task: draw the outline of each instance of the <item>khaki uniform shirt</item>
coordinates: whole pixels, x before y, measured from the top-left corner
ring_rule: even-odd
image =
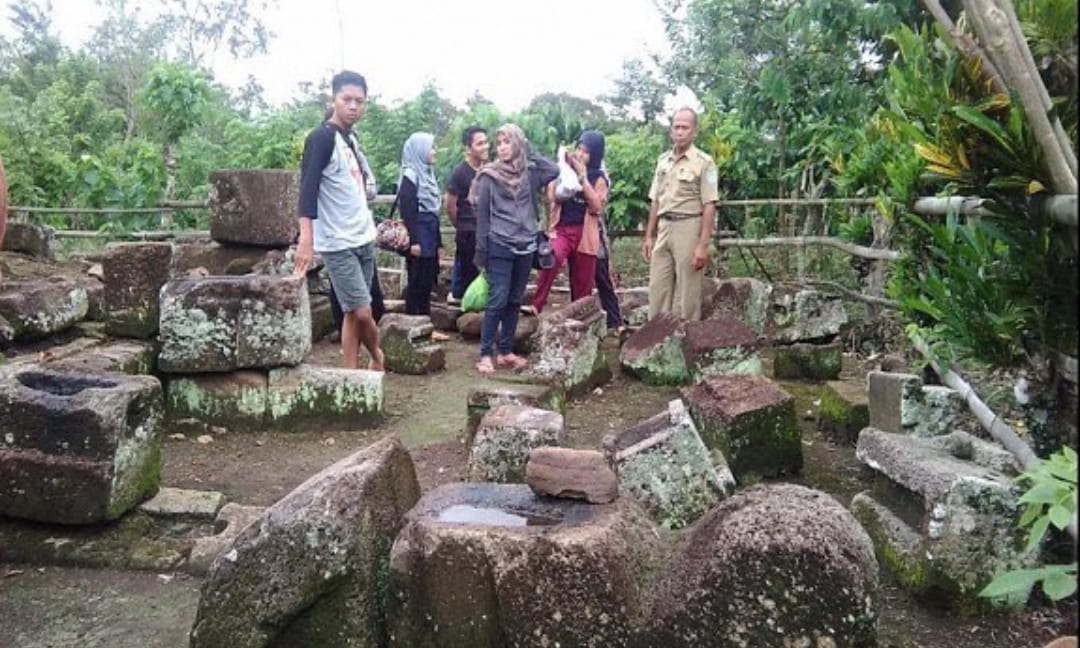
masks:
[[[649,199],[657,204],[657,213],[662,216],[668,214],[685,217],[700,215],[705,204],[715,202],[719,199],[718,188],[718,169],[712,158],[692,144],[685,153],[677,157],[673,148],[659,157],[649,192]]]

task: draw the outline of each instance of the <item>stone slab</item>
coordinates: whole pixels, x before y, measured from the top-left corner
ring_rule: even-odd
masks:
[[[214,519],[225,502],[225,496],[220,492],[163,487],[150,499],[139,505],[139,510],[148,514],[160,517],[185,517],[205,519]]]
[[[267,406],[267,422],[275,428],[288,430],[296,427],[319,425],[323,429],[360,429],[370,427],[383,409],[383,372],[334,368],[303,364],[299,366],[270,370],[268,377]]]
[[[469,391],[466,406],[466,440],[470,447],[477,429],[482,418],[491,408],[502,405],[522,405],[565,414],[565,395],[559,387],[549,384],[503,379],[489,379],[480,382]]]
[[[199,538],[193,544],[187,560],[182,567],[185,572],[198,576],[204,576],[209,570],[212,563],[218,556],[229,548],[246,528],[264,514],[266,507],[241,505],[234,503],[227,503],[217,513],[215,519],[216,534]]]
[[[266,247],[286,247],[295,241],[299,233],[296,212],[299,196],[299,172],[283,170],[222,170],[211,172],[209,182],[210,230],[212,239],[222,243]]]
[[[861,430],[870,425],[869,400],[863,381],[827,381],[821,392],[818,414],[818,426],[830,440],[838,444],[854,445]]]
[[[593,504],[608,504],[618,498],[618,478],[609,466],[603,453],[598,451],[551,447],[539,447],[529,453],[525,471],[526,484],[537,494],[559,498],[582,499]]]
[[[114,243],[109,245],[102,262],[104,276],[106,311],[106,331],[111,335],[120,337],[149,338],[157,332],[159,321],[159,295],[161,288],[170,280],[173,249],[172,243],[164,242],[146,243]]]
[[[257,370],[243,370],[226,373],[196,374],[170,376],[166,382],[166,412],[170,420],[194,419],[209,425],[222,426],[232,431],[247,431],[260,429],[267,423],[268,401],[268,376],[266,372]]]
[[[564,419],[561,414],[543,409],[519,405],[501,405],[489,409],[481,419],[471,445],[468,462],[469,480],[474,481],[484,481],[504,483],[519,483],[524,481],[527,461],[532,450],[544,446],[556,446],[562,443],[564,431]]]
[[[9,281],[0,286],[0,322],[6,323],[0,331],[0,346],[5,346],[13,341],[21,341],[41,339],[68,328],[85,318],[89,309],[89,297],[85,288],[69,280],[58,278],[30,281]]]
[[[26,254],[32,257],[48,261],[55,261],[58,248],[58,244],[53,228],[43,225],[9,221],[2,239],[2,250]]]
[[[773,378],[786,379],[816,381],[834,380],[839,377],[842,366],[842,344],[837,342],[826,344],[794,343],[796,344],[774,346],[771,351],[773,360]]]

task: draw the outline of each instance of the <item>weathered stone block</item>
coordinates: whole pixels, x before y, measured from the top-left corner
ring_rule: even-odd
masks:
[[[620,353],[620,362],[623,369],[648,384],[659,385],[675,385],[688,383],[691,377],[683,351],[683,338],[685,334],[685,322],[670,314],[664,314],[648,322],[630,336],[623,344]]]
[[[102,262],[104,277],[107,314],[106,331],[111,335],[122,337],[149,338],[158,330],[160,289],[170,280],[173,249],[171,243],[115,243],[110,245]]]
[[[554,447],[539,447],[530,452],[525,471],[526,483],[536,494],[560,498],[581,499],[594,504],[606,504],[614,501],[618,496],[618,480],[601,452],[596,451]]]
[[[114,373],[137,374],[151,374],[156,366],[157,351],[154,344],[148,341],[126,340],[120,340],[83,350],[64,358],[49,363],[49,368],[56,371],[90,374]]]
[[[171,420],[194,419],[210,425],[222,426],[234,431],[259,430],[266,422],[268,407],[268,377],[265,371],[244,370],[226,373],[193,374],[168,377],[166,384],[166,413]]]
[[[54,230],[50,227],[42,225],[9,221],[2,241],[2,250],[26,254],[32,257],[48,261],[55,261],[58,245]]]
[[[717,318],[704,321],[687,322],[684,327],[683,350],[692,380],[697,381],[707,376],[721,374],[737,374],[760,375],[762,371],[762,363],[758,353],[759,343],[758,336],[749,328],[736,321]]]
[[[683,389],[683,396],[706,446],[721,453],[727,460],[737,482],[752,481],[760,478],[799,472],[803,462],[801,438],[797,425],[793,397],[770,381],[760,376],[724,375],[708,377],[697,385]]]
[[[625,325],[635,327],[644,325],[648,320],[648,287],[632,287],[617,291],[621,311]]]
[[[213,520],[225,503],[225,496],[220,492],[184,489],[165,487],[159,490],[155,496],[139,505],[139,510],[150,515],[161,517],[183,517]]]
[[[838,342],[827,344],[819,344],[797,343],[789,345],[776,346],[772,348],[773,366],[773,377],[779,379],[809,380],[818,381],[838,379],[842,366],[842,345]]]
[[[299,194],[299,173],[294,171],[276,170],[224,170],[210,173],[210,235],[217,242],[266,247],[286,247],[294,242],[298,234],[296,211]]]
[[[86,317],[88,310],[88,297],[86,289],[68,280],[55,278],[21,282],[7,282],[0,287],[0,318],[7,323],[6,332],[0,332],[0,346],[15,341],[40,339],[67,328]]]
[[[302,277],[237,276],[176,279],[165,285],[161,293],[160,335],[161,347],[158,363],[160,371],[176,373],[228,371],[245,368],[268,368],[301,363],[311,346],[311,318],[308,294]]]
[[[182,567],[185,572],[198,576],[203,576],[208,572],[213,561],[222,553],[232,546],[239,535],[252,523],[264,514],[266,507],[246,506],[228,502],[221,508],[215,519],[215,535],[196,539],[187,560]]]
[[[468,463],[470,481],[511,482],[523,482],[525,477],[525,467],[531,450],[544,446],[556,446],[562,443],[564,424],[563,416],[556,412],[520,405],[502,405],[490,409],[482,418],[472,442]]]
[[[709,453],[682,401],[672,400],[665,411],[618,435],[604,437],[604,451],[619,480],[620,492],[638,501],[660,525],[670,529],[682,528],[692,523],[727,494],[734,484],[730,473],[721,474],[714,465]]]
[[[460,306],[436,302],[432,302],[430,309],[430,316],[432,324],[436,329],[444,331],[457,331],[457,321],[463,313]]]
[[[653,588],[646,614],[649,631],[637,646],[835,646],[868,647],[877,645],[878,592],[878,568],[870,539],[850,513],[831,496],[796,485],[784,484],[753,487],[735,494],[707,514],[692,530],[687,542]]]
[[[565,395],[558,386],[547,384],[541,384],[501,378],[483,381],[469,391],[467,402],[466,439],[470,447],[482,417],[492,408],[502,405],[522,405],[551,411],[565,415]]]
[[[350,646],[384,646],[387,641],[385,610],[389,602],[386,566],[392,542],[401,528],[406,511],[417,502],[420,492],[410,455],[397,439],[389,436],[319,472],[275,504],[240,534],[234,543],[214,560],[202,588],[196,619],[190,635],[192,648],[235,646],[317,646],[331,648]]]
[[[379,322],[380,334],[380,344],[385,356],[385,365],[388,370],[399,373],[419,375],[437,372],[445,368],[445,352],[442,346],[432,341],[431,336],[434,330],[430,317],[424,316],[397,314],[385,314]]]
[[[1025,552],[1026,531],[1017,525],[1023,509],[1013,479],[1017,469],[1003,457],[1004,450],[961,431],[929,439],[866,428],[860,434],[855,456],[880,474],[874,493],[864,493],[852,502],[852,508],[873,539],[883,560],[905,587],[916,592],[935,592],[946,597],[961,612],[977,610],[984,604],[976,595],[994,576],[1004,570],[1034,567],[1039,560],[1039,551]],[[1023,605],[1027,596],[1001,602],[1006,605]]]
[[[427,494],[408,515],[408,522],[394,543],[390,564],[391,591],[390,596],[391,646],[411,647],[434,646],[469,648],[504,646],[627,646],[632,644],[650,565],[662,549],[648,519],[632,501],[623,499],[603,506],[565,499],[539,498],[524,485],[494,484],[447,484]]]
[[[86,524],[115,519],[158,490],[161,464],[162,393],[160,383],[154,377],[113,374],[106,376],[74,375],[32,367],[11,369],[0,375],[0,515],[64,524]]]
[[[838,335],[848,323],[848,316],[842,300],[813,290],[781,288],[773,291],[769,325],[766,330],[775,341],[782,343],[825,341]]]
[[[189,276],[191,272],[204,269],[206,275],[241,275],[251,273],[256,265],[266,258],[268,251],[261,248],[229,245],[225,246],[208,239],[202,240],[178,242],[174,243],[171,271],[173,277]]]
[[[928,437],[947,434],[960,418],[964,407],[963,402],[956,391],[944,386],[923,386],[920,378],[914,375],[872,371],[867,374],[867,385],[869,404],[870,426],[885,431],[898,433],[903,432],[922,437]]]
[[[768,320],[772,286],[754,278],[745,278],[711,279],[707,278],[703,286],[702,315],[703,319],[719,319],[739,321],[758,335],[765,333]]]
[[[597,297],[590,295],[545,314],[541,319],[538,340],[539,359],[530,367],[530,373],[543,379],[557,381],[570,397],[589,392],[595,387],[611,379],[611,372],[601,346],[606,330],[606,316]]]
[[[317,423],[330,428],[351,429],[369,426],[373,418],[381,413],[383,405],[383,372],[322,367],[304,364],[297,367],[273,369],[269,373],[267,404],[268,423],[279,429],[290,429],[298,425]]]
[[[861,430],[870,425],[868,398],[865,386],[862,382],[844,381],[828,381],[821,393],[818,414],[818,427],[836,444],[854,445]]]

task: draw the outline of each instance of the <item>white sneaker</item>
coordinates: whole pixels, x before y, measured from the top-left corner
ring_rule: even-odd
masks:
[[[445,302],[449,305],[457,305],[461,303],[461,299],[457,298],[452,295],[448,295]]]

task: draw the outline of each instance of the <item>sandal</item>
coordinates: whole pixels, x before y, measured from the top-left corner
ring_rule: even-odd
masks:
[[[514,371],[522,371],[528,364],[527,360],[512,353],[498,356],[496,360],[496,367],[504,369],[510,369]]]
[[[482,356],[479,361],[475,364],[475,369],[481,376],[486,377],[495,373],[495,367],[494,367],[490,356]]]

